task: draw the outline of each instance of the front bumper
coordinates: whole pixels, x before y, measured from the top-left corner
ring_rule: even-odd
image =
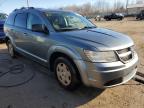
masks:
[[[80,72],[81,78],[84,84],[88,86],[94,87],[103,88],[113,87],[125,83],[134,77],[137,71],[137,69],[138,57],[136,53],[134,57],[132,60],[125,64],[120,61],[111,63],[94,63],[83,61],[82,63],[81,61],[77,62],[78,68]]]

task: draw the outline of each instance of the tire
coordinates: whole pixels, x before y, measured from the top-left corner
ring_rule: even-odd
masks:
[[[109,18],[107,18],[107,21],[111,21],[111,19]]]
[[[139,20],[141,19],[137,17],[136,20],[140,21]]]
[[[12,44],[10,40],[7,41],[7,46],[9,54],[12,58],[16,58],[16,53]]]
[[[75,90],[78,86],[80,81],[78,77],[77,69],[75,68],[73,63],[68,59],[63,57],[58,57],[55,61],[54,66],[54,70],[56,77],[57,80],[62,87],[67,90],[71,91]]]
[[[120,21],[124,18],[119,18],[116,20]]]

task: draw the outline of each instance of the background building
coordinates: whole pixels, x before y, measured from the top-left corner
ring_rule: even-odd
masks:
[[[144,4],[131,4],[133,5],[128,5],[127,9],[128,7],[128,14],[135,14],[140,13],[140,11],[144,10]]]

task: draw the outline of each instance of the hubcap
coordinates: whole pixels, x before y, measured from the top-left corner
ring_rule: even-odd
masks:
[[[71,74],[69,69],[67,65],[63,63],[59,63],[56,68],[56,72],[58,79],[63,85],[68,86],[71,82]]]
[[[10,42],[8,45],[8,50],[10,55],[13,56],[14,55],[13,48],[12,44]]]

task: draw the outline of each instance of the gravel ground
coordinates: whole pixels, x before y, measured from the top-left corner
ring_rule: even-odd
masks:
[[[144,29],[143,31],[144,25],[144,21],[136,21],[130,20],[132,21],[123,20],[125,21],[108,21],[94,22],[98,27],[102,27],[114,30],[128,35],[134,40],[136,49],[139,57],[139,66],[138,71],[141,71],[139,72],[144,73],[143,68],[144,70]]]
[[[144,108],[144,85],[132,80],[125,84],[120,86],[104,90],[93,88],[89,88],[82,86],[77,90],[73,92],[66,91],[59,86],[52,73],[44,74],[48,71],[44,67],[21,56],[16,59],[11,59],[7,53],[5,44],[0,44],[0,74],[8,71],[4,76],[0,77],[0,108],[76,108],[74,107],[81,108]],[[144,22],[128,21],[130,22],[122,21],[119,22],[115,21],[109,22],[96,22],[97,26],[113,29],[122,32],[131,36],[134,40],[136,44],[138,53],[140,58],[139,69],[141,73],[144,68],[142,64],[143,64],[144,53],[143,38],[144,33],[142,29],[144,26]],[[10,87],[12,85],[15,87]]]

